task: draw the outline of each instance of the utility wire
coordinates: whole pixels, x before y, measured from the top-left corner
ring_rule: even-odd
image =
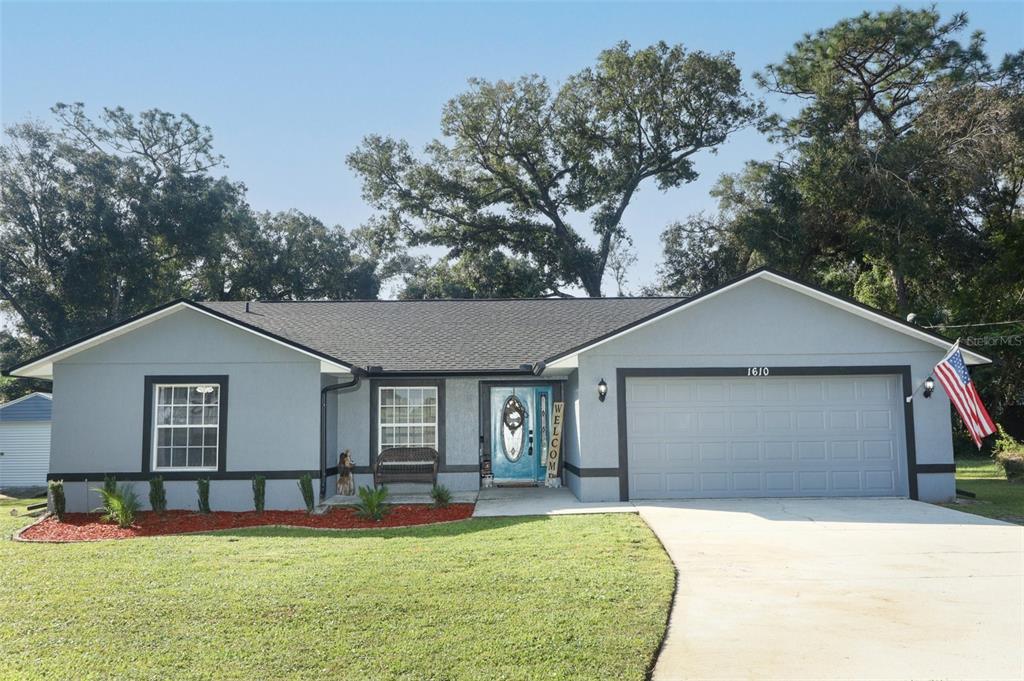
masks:
[[[961,328],[985,326],[994,326],[1020,324],[1024,323],[1024,319],[1020,320],[1016,320],[985,323],[960,324],[958,325],[940,324],[925,326],[924,328],[932,329],[933,328]]]

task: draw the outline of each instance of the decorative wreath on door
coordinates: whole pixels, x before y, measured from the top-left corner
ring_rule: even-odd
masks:
[[[512,395],[507,398],[504,404],[502,412],[502,422],[507,432],[507,436],[503,438],[503,444],[507,458],[511,461],[516,461],[520,458],[523,448],[523,437],[518,431],[523,427],[526,417],[526,410],[522,403],[516,396]]]

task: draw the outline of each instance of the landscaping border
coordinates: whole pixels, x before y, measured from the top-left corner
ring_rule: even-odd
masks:
[[[269,528],[298,529],[326,532],[378,531],[444,525],[461,522],[473,519],[472,510],[467,517],[428,522],[393,525],[350,527],[321,527],[274,522],[228,527],[203,529],[192,531],[118,537],[105,537],[94,539],[36,539],[23,536],[27,531],[55,516],[49,512],[38,518],[34,522],[19,529],[11,535],[11,540],[24,543],[55,544],[95,543],[109,541],[119,541],[137,539],[150,539],[166,537],[188,536],[214,534],[234,530]],[[398,506],[420,506],[420,504],[402,504]],[[229,511],[216,511],[213,513],[236,513]],[[469,504],[452,504],[452,506],[463,506]],[[421,504],[426,507],[430,504]]]

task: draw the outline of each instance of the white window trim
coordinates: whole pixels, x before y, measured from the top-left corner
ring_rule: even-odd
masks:
[[[153,414],[151,414],[152,424],[150,456],[151,460],[150,469],[152,473],[173,472],[215,472],[219,470],[221,451],[220,443],[222,438],[220,418],[222,393],[219,384],[196,382],[186,383],[152,383],[153,392],[152,403]],[[217,404],[218,412],[216,455],[217,458],[213,466],[160,467],[157,462],[157,453],[159,441],[158,433],[161,426],[158,422],[158,416],[160,406],[158,397],[160,388],[167,388],[182,387],[191,388],[199,386],[211,386],[218,390],[218,400]],[[180,424],[165,427],[183,427],[188,428],[190,424]],[[205,425],[200,427],[209,428]]]
[[[385,448],[383,441],[383,427],[434,427],[434,433],[433,448],[438,451],[440,436],[439,430],[440,424],[439,388],[435,385],[387,385],[378,387],[377,400],[377,450],[373,456],[379,455]],[[384,407],[382,396],[383,390],[429,390],[433,392],[435,403],[435,416],[433,422],[421,422],[415,423],[411,422],[383,424],[382,411]],[[391,445],[390,447],[398,447],[410,445]]]

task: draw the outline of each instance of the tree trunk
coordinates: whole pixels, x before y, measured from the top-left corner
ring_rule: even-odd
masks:
[[[905,318],[909,311],[909,293],[907,283],[905,277],[899,267],[893,267],[891,273],[896,300],[897,311],[900,317]]]
[[[580,268],[579,275],[581,284],[589,297],[602,297],[602,273],[595,270],[598,268]]]

